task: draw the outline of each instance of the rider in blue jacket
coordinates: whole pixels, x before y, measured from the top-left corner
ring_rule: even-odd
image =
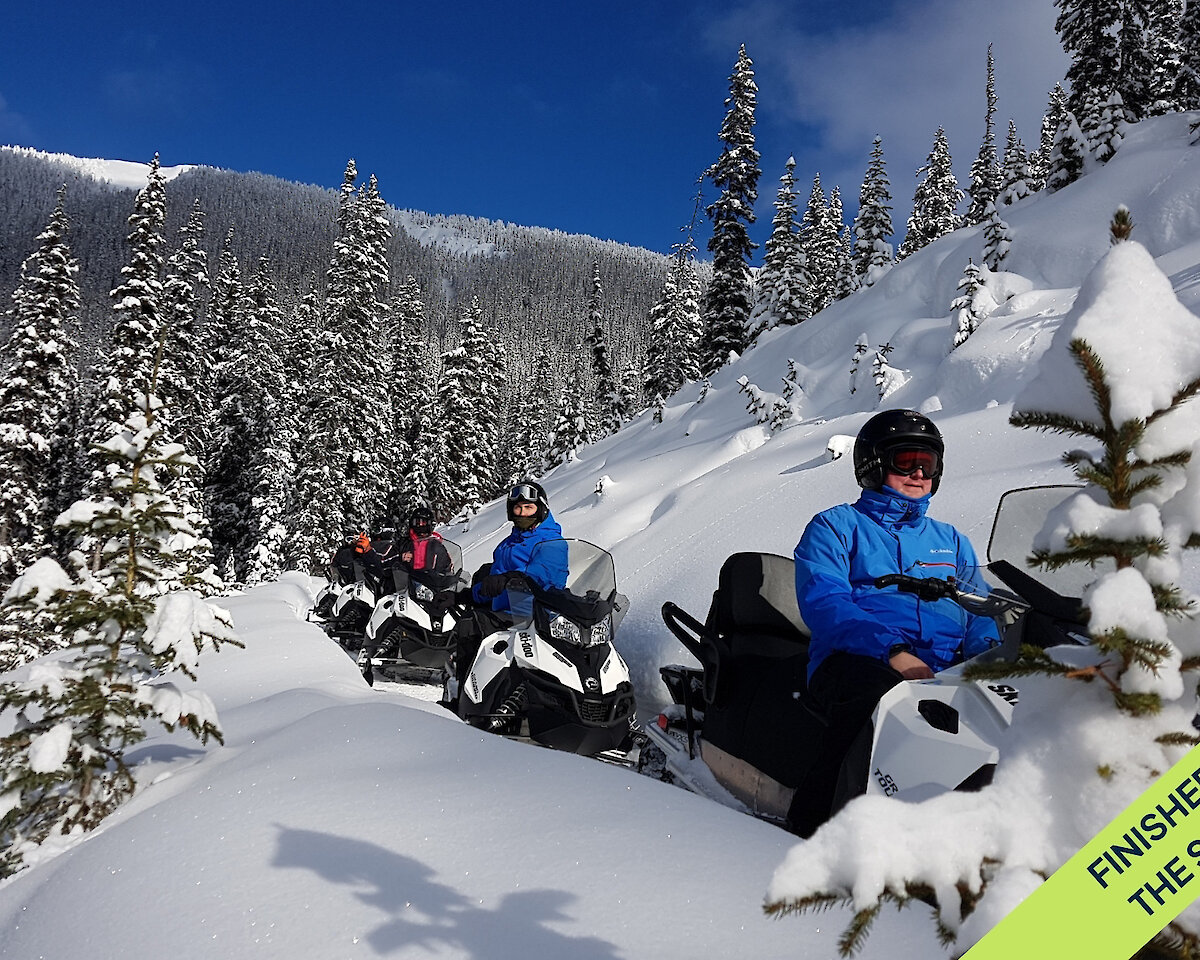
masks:
[[[507,512],[514,525],[509,535],[496,546],[488,573],[472,586],[472,600],[477,604],[485,604],[490,600],[491,610],[498,612],[509,609],[509,600],[506,589],[510,573],[523,573],[544,588],[564,587],[567,579],[567,556],[565,543],[557,543],[552,547],[535,550],[539,544],[548,541],[562,541],[561,527],[550,512],[545,491],[539,484],[527,481],[513,487],[507,498]]]
[[[1000,641],[992,619],[970,615],[948,599],[930,602],[894,588],[876,589],[875,578],[895,572],[918,577],[954,578],[979,593],[988,590],[977,576],[978,559],[968,539],[952,526],[929,518],[925,512],[942,476],[944,442],[935,424],[914,410],[888,410],[870,419],[859,432],[854,449],[855,476],[863,491],[856,503],[837,506],[813,516],[795,550],[796,590],[800,610],[812,637],[809,649],[809,688],[812,700],[830,720],[829,733],[811,777],[824,783],[800,793],[789,817],[799,824],[823,822],[830,814],[828,788],[837,777],[852,743],[870,718],[881,695],[903,679],[923,679]]]
[[[562,529],[550,512],[546,492],[539,483],[523,480],[510,490],[506,499],[507,515],[513,524],[512,532],[495,547],[490,567],[478,572],[468,597],[461,597],[474,605],[471,616],[460,619],[456,637],[455,670],[460,686],[468,673],[483,637],[510,623],[520,611],[510,611],[510,595],[508,589],[512,574],[523,574],[543,588],[565,588],[568,575],[566,543],[562,539]]]

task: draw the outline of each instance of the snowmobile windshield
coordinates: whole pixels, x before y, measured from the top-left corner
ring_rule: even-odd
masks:
[[[411,541],[401,541],[395,553],[391,574],[396,592],[404,593],[410,581],[422,588],[418,593],[428,592],[434,594],[467,586],[469,581],[463,569],[461,548],[454,542],[438,538],[431,538],[426,541],[424,553],[420,557],[423,566],[416,568],[400,559],[402,552],[412,548]]]
[[[1086,587],[1113,567],[1110,560],[1099,561],[1094,567],[1084,564],[1069,564],[1054,570],[1048,570],[1033,561],[1034,549],[1058,527],[1066,527],[1071,511],[1090,505],[1081,501],[1089,497],[1084,487],[1076,485],[1045,485],[1009,490],[1002,495],[998,504],[987,549],[987,559],[992,562],[1006,561],[1062,596],[1076,598],[1081,597]]]
[[[581,625],[591,626],[611,614],[616,596],[615,569],[611,555],[602,548],[582,540],[562,539],[542,541],[534,548],[522,579],[509,586],[508,593],[511,612],[518,620],[527,624],[533,618],[535,605],[550,609]]]

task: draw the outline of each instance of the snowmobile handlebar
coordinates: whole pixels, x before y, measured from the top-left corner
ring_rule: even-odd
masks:
[[[915,594],[919,600],[930,602],[947,598],[975,615],[995,618],[1011,611],[1025,611],[1030,605],[1015,595],[997,591],[983,595],[959,589],[956,579],[922,578],[901,574],[886,574],[875,579],[875,586],[881,589],[895,585],[900,591]]]

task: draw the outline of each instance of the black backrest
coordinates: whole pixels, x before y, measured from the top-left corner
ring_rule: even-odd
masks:
[[[753,649],[739,649],[738,637],[743,637],[754,645],[769,637],[806,645],[810,634],[800,614],[796,597],[794,563],[793,558],[763,553],[743,552],[731,555],[720,569],[718,585],[709,614],[707,626],[721,636],[729,638],[735,653],[755,653]]]

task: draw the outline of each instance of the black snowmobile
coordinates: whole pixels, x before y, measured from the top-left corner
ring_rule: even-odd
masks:
[[[352,656],[357,654],[363,643],[366,629],[376,605],[376,599],[383,588],[380,571],[371,567],[354,550],[354,537],[350,536],[338,547],[326,568],[327,586],[319,593],[307,618],[319,622],[327,634]],[[375,538],[376,552],[386,552],[391,542],[391,531],[383,531]]]
[[[704,624],[669,601],[662,607],[665,624],[702,666],[668,665],[659,670],[674,703],[645,729],[650,743],[641,753],[640,769],[808,836],[815,829],[812,808],[836,810],[855,795],[873,793],[916,801],[950,790],[973,790],[989,784],[999,758],[998,746],[1020,694],[1009,682],[965,680],[963,663],[936,674],[932,680],[903,681],[886,694],[845,757],[836,784],[806,780],[829,725],[837,721],[836,707],[823,709],[807,694],[808,632],[797,605],[793,559],[769,554],[737,553],[726,559]],[[1043,647],[1085,641],[1080,601],[1055,592],[1002,555],[1027,557],[1032,517],[1039,528],[1048,508],[1079,488],[1051,487],[1011,491],[1002,498],[989,546],[987,572],[1005,586],[981,595],[952,580],[887,575],[875,585],[915,593],[922,602],[952,601],[974,614],[995,618],[1004,641],[968,662],[1014,658],[1023,642]],[[830,801],[813,805],[798,788],[827,790]],[[1021,550],[1013,553],[1020,536],[1007,528],[1020,523]]]

